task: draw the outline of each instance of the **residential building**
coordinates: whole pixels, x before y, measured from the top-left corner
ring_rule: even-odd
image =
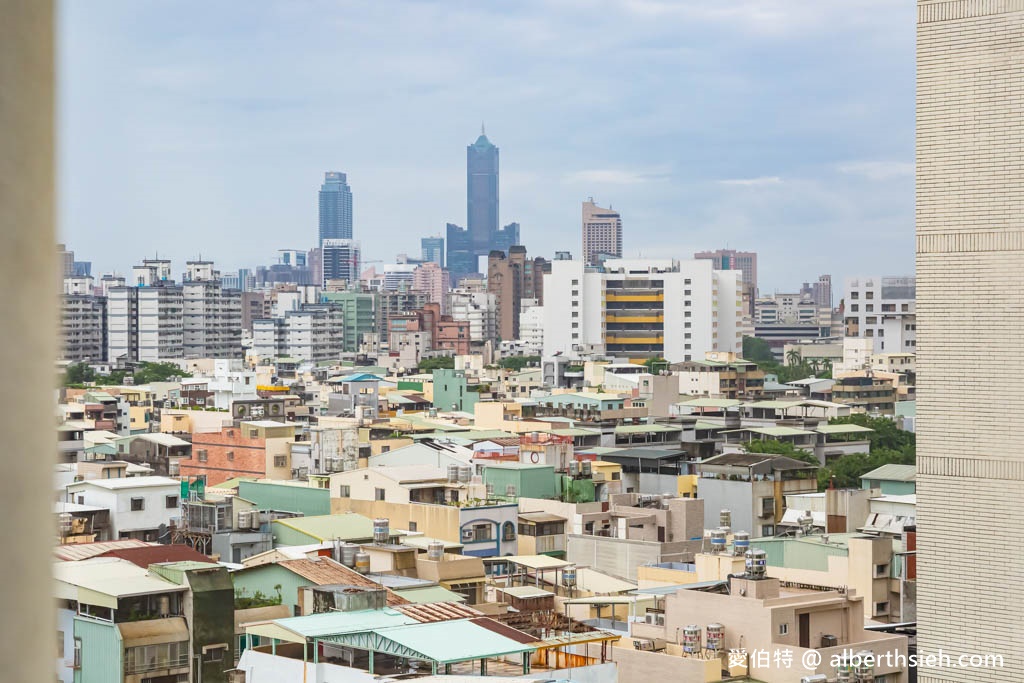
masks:
[[[360,277],[361,253],[360,242],[352,239],[324,239],[321,245],[321,258],[322,276],[320,282],[325,286],[330,282],[343,282],[349,284],[357,283]]]
[[[832,310],[830,306],[821,306],[815,299],[813,293],[809,292],[789,293],[778,293],[757,299],[754,305],[754,322],[758,325],[765,325],[786,324],[791,325],[830,326]]]
[[[916,494],[916,479],[917,469],[915,465],[887,464],[868,472],[861,476],[862,489],[878,489],[884,495],[902,496]]]
[[[808,323],[765,323],[754,325],[753,336],[768,343],[775,360],[780,363],[786,363],[784,352],[787,347],[795,344],[810,343],[830,343],[835,340],[831,336],[831,326]]]
[[[242,358],[241,336],[242,322],[241,291],[224,288],[212,261],[188,261],[185,279],[182,284],[183,352],[185,358]]]
[[[380,342],[384,343],[388,342],[389,321],[392,316],[400,316],[411,310],[423,309],[428,302],[428,293],[403,287],[393,291],[382,291],[377,294],[376,323]]]
[[[916,351],[916,279],[912,277],[891,277],[870,276],[847,279],[845,284],[844,317],[846,337],[873,339],[873,354],[911,352]]]
[[[680,395],[736,399],[755,399],[761,397],[763,393],[765,373],[754,362],[745,360],[734,352],[708,351],[704,360],[683,362],[670,366],[671,371],[678,376]]]
[[[609,208],[600,208],[591,198],[582,204],[582,259],[585,265],[599,265],[605,260],[611,258],[623,258],[623,239],[622,222],[620,213]]]
[[[700,462],[696,493],[710,510],[731,510],[731,526],[734,531],[744,531],[756,536],[774,536],[777,524],[784,518],[785,495],[817,492],[817,466],[783,456],[754,453],[726,453]]]
[[[481,345],[497,339],[498,334],[496,297],[493,293],[462,287],[451,290],[449,294],[449,313],[453,320],[465,322],[469,324],[469,338],[472,344]]]
[[[832,401],[850,406],[861,412],[872,414],[894,415],[898,392],[897,383],[899,375],[868,370],[839,375],[831,388]]]
[[[728,249],[719,249],[714,251],[699,252],[694,254],[694,259],[705,259],[713,261],[715,270],[738,270],[742,272],[742,289],[745,305],[745,311],[752,316],[755,311],[754,307],[758,294],[757,252],[745,252]]]
[[[319,192],[319,245],[323,246],[324,240],[351,240],[353,236],[353,204],[351,188],[348,186],[346,173],[332,172],[325,172],[325,179]]]
[[[164,476],[142,476],[102,479],[90,479],[68,485],[66,489],[66,502],[103,508],[110,510],[110,539],[134,538],[143,541],[160,541],[160,535],[178,513],[180,502],[181,486],[179,481]]]
[[[606,260],[603,271],[587,268],[579,261],[555,260],[550,274],[545,275],[544,338],[544,357],[562,355],[576,359],[587,349],[599,349],[609,355],[637,360],[660,357],[679,362],[702,358],[707,351],[741,352],[745,325],[738,271],[715,271],[710,261],[638,260]]]
[[[182,288],[174,284],[170,274],[170,260],[144,260],[142,265],[134,267],[130,285],[110,287],[107,298],[108,344],[107,359],[112,362],[122,361],[155,361],[184,357],[184,301]]]
[[[103,296],[94,296],[92,284],[93,280],[89,278],[65,279],[61,305],[61,359],[76,362],[90,361],[99,362],[107,359],[108,343],[107,299]]]
[[[447,314],[448,298],[448,292],[451,288],[450,274],[434,261],[428,261],[415,267],[411,284],[411,289],[426,293],[428,302],[438,304],[442,315]]]
[[[265,295],[263,292],[243,291],[240,298],[241,308],[241,326],[243,334],[251,338],[253,331],[253,321],[262,318],[268,317],[268,312],[265,311]]]
[[[114,442],[118,458],[133,464],[146,466],[152,470],[152,474],[157,476],[174,477],[180,475],[180,461],[190,458],[192,446],[191,442],[170,434],[156,433],[144,433],[119,439]]]
[[[539,305],[543,305],[543,281],[544,271],[550,268],[550,262],[540,257],[530,260],[527,256],[525,247],[517,245],[511,247],[507,253],[500,251],[491,251],[488,257],[487,291],[494,294],[498,337],[503,340],[514,340],[520,337],[520,318],[523,299],[536,300]]]
[[[201,372],[192,377],[181,379],[176,401],[172,398],[174,391],[169,392],[169,399],[175,403],[176,407],[205,409],[214,408],[225,411],[229,410],[234,402],[257,399],[257,372],[244,369],[240,360],[214,359],[212,372]]]
[[[371,292],[354,290],[345,291],[329,291],[321,293],[321,298],[324,303],[329,303],[340,308],[343,316],[343,323],[342,327],[343,339],[342,350],[346,353],[353,353],[360,350],[360,346],[367,337],[377,337],[377,320],[376,316],[377,300],[377,295]]]
[[[432,262],[436,264],[441,268],[445,268],[445,244],[443,235],[426,237],[421,238],[421,260],[425,263]]]
[[[274,479],[292,479],[292,470],[289,455],[288,441],[295,439],[296,424],[269,420],[244,421],[212,431],[194,432],[191,437],[192,445],[191,458],[179,461],[179,470],[182,477],[193,477],[204,476],[207,484],[212,486],[236,477],[250,477]]]
[[[808,296],[819,307],[831,310],[833,305],[832,296],[832,288],[831,275],[825,274],[819,276],[816,282],[808,283],[804,283],[801,289],[801,296]]]
[[[315,363],[339,359],[344,347],[344,311],[332,304],[302,304],[299,310],[288,311],[281,317],[255,320],[253,324],[253,353],[260,359],[273,359],[284,356]]]

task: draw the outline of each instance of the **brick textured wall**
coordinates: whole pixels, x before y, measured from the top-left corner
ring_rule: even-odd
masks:
[[[245,434],[246,428],[230,427],[211,433],[197,433],[193,434],[192,458],[180,461],[180,472],[182,476],[206,475],[208,485],[212,486],[232,478],[240,476],[262,477],[266,475],[266,443],[264,438],[250,438]],[[206,450],[206,462],[201,462],[201,453]]]
[[[1018,530],[1024,522],[1024,423],[1018,418],[1024,408],[1024,386],[1019,381],[1024,319],[1024,0],[956,0],[918,2],[917,185],[918,553],[918,648],[922,652],[1001,654],[1005,659],[1002,669],[921,668],[921,682],[1024,680],[1021,638],[1024,628],[1024,557],[1017,539],[996,529]]]

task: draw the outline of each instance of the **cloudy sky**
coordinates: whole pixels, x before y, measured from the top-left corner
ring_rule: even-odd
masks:
[[[273,262],[278,248],[311,248],[317,235],[316,196],[324,170],[347,171],[354,194],[355,231],[368,258],[390,260],[399,252],[417,253],[420,236],[440,233],[447,221],[465,224],[465,150],[485,121],[489,138],[501,148],[501,221],[519,221],[529,252],[550,256],[556,250],[579,252],[580,202],[590,196],[623,212],[626,255],[689,258],[695,250],[724,247],[759,251],[761,291],[790,290],[826,271],[836,279],[859,274],[907,274],[913,271],[914,4],[889,0],[417,0],[201,2],[64,1],[60,17],[60,218],[63,235],[80,260],[93,260],[94,272],[121,271],[154,252],[182,263],[201,254],[228,269]]]

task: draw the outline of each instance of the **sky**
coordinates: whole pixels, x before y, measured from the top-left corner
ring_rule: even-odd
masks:
[[[844,276],[912,274],[914,215],[914,4],[889,0],[490,0],[260,0],[256,2],[64,0],[60,5],[58,78],[59,220],[63,237],[79,259],[93,261],[93,273],[124,272],[145,257],[172,258],[179,273],[186,259],[212,258],[223,271],[275,262],[278,249],[316,246],[317,194],[325,170],[346,171],[354,196],[354,230],[367,259],[393,262],[397,253],[419,254],[419,238],[466,222],[465,148],[486,124],[487,137],[501,149],[500,221],[517,221],[530,254],[551,257],[557,249],[580,253],[580,203],[590,197],[623,213],[625,257],[691,258],[694,251],[726,247],[759,252],[760,292],[791,291],[827,272],[840,287]]]

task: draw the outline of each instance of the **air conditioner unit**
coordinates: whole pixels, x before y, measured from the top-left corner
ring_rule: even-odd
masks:
[[[654,644],[652,640],[648,639],[634,639],[633,642],[634,647],[636,650],[647,651],[654,651]]]
[[[655,624],[659,626],[665,626],[665,615],[660,613],[656,613],[653,615],[655,618]]]

